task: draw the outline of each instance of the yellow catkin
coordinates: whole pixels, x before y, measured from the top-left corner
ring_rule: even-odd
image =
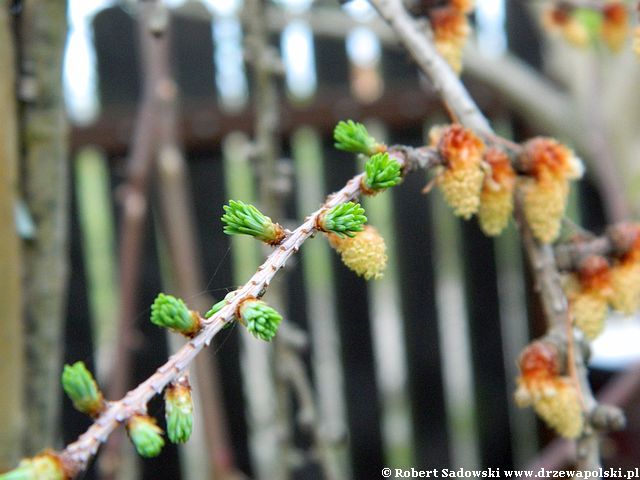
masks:
[[[639,26],[635,28],[633,38],[633,47],[634,51],[639,58],[640,56],[640,26]]]
[[[486,235],[493,236],[499,235],[504,229],[507,226],[513,210],[513,195],[511,191],[500,190],[500,191],[483,190],[480,199],[480,206],[478,212],[478,218],[481,229]]]
[[[575,325],[580,328],[588,339],[592,340],[599,336],[603,329],[608,310],[608,302],[606,297],[599,292],[595,291],[580,292],[570,298],[570,303]]]
[[[518,389],[515,395],[517,405],[521,407],[533,406],[535,412],[549,427],[554,429],[561,436],[567,438],[576,438],[583,432],[584,420],[578,392],[568,377],[552,377],[552,378],[529,382],[518,379]]]
[[[610,300],[612,308],[626,315],[630,315],[637,311],[640,307],[640,262],[634,261],[626,261],[612,267],[611,272],[611,278],[612,292]]]
[[[344,264],[358,275],[364,277],[366,280],[382,278],[387,263],[386,246],[384,239],[377,231],[374,227],[367,225],[362,232],[357,233],[355,237],[351,238],[347,237],[341,238],[333,233],[328,235],[331,246],[339,253]]]
[[[443,159],[444,167],[437,178],[437,182],[443,193],[445,200],[453,209],[455,214],[467,219],[477,212],[480,204],[480,194],[483,186],[484,174],[482,161],[485,147],[481,139],[472,132],[457,124],[453,124],[447,127],[437,126],[432,129],[429,135],[432,146],[437,146],[438,151]]]
[[[480,169],[470,164],[468,167],[455,169],[446,169],[438,178],[438,184],[442,191],[446,202],[454,209],[454,214],[463,218],[468,219],[477,212],[480,206],[480,196],[484,174]]]
[[[563,215],[565,211],[569,190],[568,182],[563,179],[551,179],[544,181],[539,181],[529,178],[524,178],[521,183],[524,194],[524,212],[528,223],[535,237],[543,243],[550,243],[556,240],[559,234]]]

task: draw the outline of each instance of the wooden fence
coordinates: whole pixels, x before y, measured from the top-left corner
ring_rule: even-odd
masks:
[[[382,466],[402,465],[420,468],[522,467],[534,457],[542,439],[531,411],[516,411],[512,400],[517,356],[530,337],[541,332],[538,304],[527,283],[514,227],[494,241],[484,237],[474,223],[455,220],[437,192],[420,193],[429,179],[417,172],[391,193],[366,200],[367,215],[388,241],[389,264],[385,279],[366,283],[345,268],[321,237],[308,243],[278,282],[285,295],[286,323],[305,333],[306,343],[300,350],[305,372],[313,381],[318,429],[338,451],[341,476],[365,479],[379,477]],[[66,361],[101,361],[98,352],[109,352],[115,337],[117,241],[122,213],[117,201],[126,172],[126,156],[130,151],[142,82],[141,55],[134,18],[115,6],[98,13],[93,24],[101,105],[100,116],[88,126],[75,127],[72,134],[75,169],[75,194]],[[338,120],[349,118],[365,121],[377,138],[412,145],[423,143],[426,129],[446,118],[437,98],[420,79],[405,53],[382,41],[379,59],[363,67],[348,56],[344,38],[317,31],[313,39],[317,87],[303,102],[281,88],[282,175],[287,217],[277,221],[296,224],[319,205],[326,194],[339,188],[361,166],[349,155],[333,150],[330,131]],[[221,233],[222,206],[230,197],[255,202],[256,181],[246,147],[253,123],[250,100],[239,110],[227,111],[215,85],[220,73],[214,59],[220,52],[212,34],[224,19],[189,1],[188,5],[172,12],[171,62],[180,94],[177,130],[188,161],[186,175],[203,280],[199,297],[184,299],[195,304],[219,299],[249,276],[263,254],[250,242],[232,240]],[[176,273],[170,261],[166,223],[174,222],[159,205],[168,193],[167,166],[158,165],[153,176],[137,300],[137,331],[130,334],[135,350],[132,381],[144,380],[166,357],[171,349],[164,332],[148,323],[148,307],[159,291],[173,291]],[[269,387],[253,398],[242,389],[253,381],[249,373],[270,355],[269,348],[233,329],[222,334],[206,354],[220,372],[228,429],[239,468],[257,478],[261,471],[250,451],[272,425],[257,424],[258,407],[251,402],[264,402]],[[533,133],[491,90],[469,78],[470,89],[497,126],[517,136]],[[169,448],[159,459],[144,461],[144,479],[182,479],[176,449]],[[579,192],[584,224],[597,230],[603,223],[602,210],[593,189],[588,184]],[[321,470],[314,455],[295,455],[294,478],[319,478]],[[69,442],[86,427],[86,422],[65,403],[64,438]],[[301,22],[307,26],[316,9],[299,16],[283,11],[269,17],[271,23]],[[293,440],[302,452],[313,442],[313,433],[294,422]],[[293,412],[305,405],[297,398],[288,398]],[[152,403],[151,414],[161,412],[160,403]],[[277,28],[273,34],[274,46],[280,42]]]

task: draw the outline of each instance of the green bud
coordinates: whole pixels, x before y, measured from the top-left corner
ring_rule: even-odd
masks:
[[[364,183],[367,188],[373,190],[380,190],[392,187],[398,184],[402,179],[400,163],[395,159],[389,156],[387,152],[378,153],[369,158],[365,165],[365,174]]]
[[[211,307],[209,311],[207,311],[204,317],[207,319],[210,318],[217,313],[236,295],[236,291],[232,291],[227,294],[224,299],[216,303]],[[223,329],[229,328],[233,325],[233,321],[227,321],[224,326]]]
[[[227,303],[226,299],[224,299],[216,303],[208,310],[204,316],[207,319],[211,317],[220,311]]]
[[[167,328],[187,336],[192,336],[200,330],[201,326],[197,314],[190,311],[182,300],[170,295],[159,293],[151,307],[151,322],[159,327]]]
[[[63,371],[61,379],[63,389],[73,403],[74,407],[79,411],[94,417],[101,412],[104,406],[104,400],[103,395],[99,389],[94,378],[83,362],[79,361],[71,365],[65,365]]]
[[[236,295],[236,291],[231,291],[226,295],[224,299],[216,303],[209,309],[204,316],[206,319],[210,318],[217,313]]]
[[[318,226],[320,230],[327,232],[331,232],[336,234],[342,238],[345,236],[354,237],[355,233],[363,230],[363,224],[368,220],[364,213],[364,209],[360,204],[352,202],[347,202],[342,204],[337,205],[327,212],[323,213],[318,220]]]
[[[193,427],[193,405],[190,385],[185,377],[184,382],[174,384],[167,388],[165,392],[165,409],[167,429],[167,436],[172,443],[185,443],[190,438]]]
[[[241,321],[254,336],[265,341],[271,341],[277,332],[278,327],[282,320],[282,316],[277,311],[260,300],[251,299],[244,302],[240,308]]]
[[[285,234],[282,227],[261,213],[257,208],[252,205],[247,205],[240,201],[229,200],[229,205],[223,207],[225,214],[220,218],[225,224],[224,233],[230,235],[244,234],[253,236],[258,239],[266,243],[273,245],[279,244],[284,238]]]
[[[163,432],[161,428],[157,426],[155,419],[145,415],[134,415],[127,421],[127,432],[139,455],[146,458],[158,456],[165,443],[162,434]]]
[[[355,153],[362,153],[368,156],[372,155],[380,150],[384,149],[384,145],[378,144],[374,138],[369,135],[367,129],[363,124],[349,120],[345,121],[340,121],[334,129],[335,148],[345,151]]]
[[[67,477],[60,461],[54,453],[45,453],[34,457],[22,460],[17,468],[0,475],[0,480],[65,480]]]

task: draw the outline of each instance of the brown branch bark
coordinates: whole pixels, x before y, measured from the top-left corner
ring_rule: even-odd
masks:
[[[25,376],[28,381],[25,398],[27,425],[25,436],[26,452],[34,453],[55,442],[59,412],[59,402],[51,401],[60,395],[59,376],[62,358],[64,318],[68,269],[68,249],[69,177],[67,153],[67,129],[62,94],[62,59],[66,36],[66,1],[25,0],[22,5],[19,21],[20,60],[21,76],[19,83],[23,102],[21,110],[21,136],[23,156],[22,183],[24,198],[35,222],[36,232],[35,238],[24,242],[25,267],[24,288],[27,340],[27,362]]]
[[[0,350],[6,360],[0,363],[0,383],[5,391],[0,397],[0,471],[5,470],[18,461],[22,453],[22,435],[24,418],[23,407],[23,387],[26,377],[24,371],[24,333],[22,325],[22,256],[14,212],[17,202],[18,184],[18,136],[15,83],[15,51],[11,19],[8,5],[2,5],[0,9],[0,63],[3,67],[0,77],[0,162],[0,226],[0,270],[0,303],[3,307],[0,319]]]

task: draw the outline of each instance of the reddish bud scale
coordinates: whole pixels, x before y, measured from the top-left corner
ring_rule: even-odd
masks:
[[[582,174],[581,164],[576,158],[572,150],[552,138],[542,137],[537,137],[528,141],[523,145],[524,149],[524,153],[521,160],[524,167],[536,180],[541,181],[547,180],[550,177],[569,179],[579,178]]]
[[[622,261],[627,262],[636,262],[640,261],[640,225],[634,224],[629,226],[630,245],[627,251],[622,257]]]
[[[578,276],[583,290],[599,292],[605,296],[611,287],[611,277],[610,266],[608,260],[602,256],[598,255],[591,255],[582,262],[578,271]]]
[[[559,354],[557,348],[548,342],[540,341],[534,341],[523,350],[520,357],[519,365],[522,377],[526,381],[536,379],[555,377],[559,375],[560,365]]]
[[[609,49],[615,52],[621,49],[628,35],[629,29],[629,14],[624,4],[620,2],[613,2],[604,6],[602,11],[603,15],[603,19],[601,29],[602,38]]]
[[[490,168],[490,174],[485,177],[484,189],[490,188],[494,190],[501,189],[513,191],[516,181],[516,174],[512,167],[509,157],[505,152],[500,149],[492,147],[487,149],[484,156],[484,160]]]
[[[563,6],[554,5],[545,10],[543,16],[543,25],[550,29],[561,27],[567,24],[571,19],[571,14],[569,10]]]
[[[628,22],[628,13],[627,9],[623,3],[619,2],[611,2],[603,7],[603,17],[604,21],[617,24],[622,24]]]
[[[456,169],[471,166],[475,166],[479,167],[484,151],[484,144],[480,138],[475,135],[472,131],[464,128],[458,124],[453,124],[443,130],[438,142],[438,148],[439,152],[444,159],[448,169]]]
[[[475,0],[450,0],[450,6],[461,13],[468,14],[474,10],[475,6]]]

